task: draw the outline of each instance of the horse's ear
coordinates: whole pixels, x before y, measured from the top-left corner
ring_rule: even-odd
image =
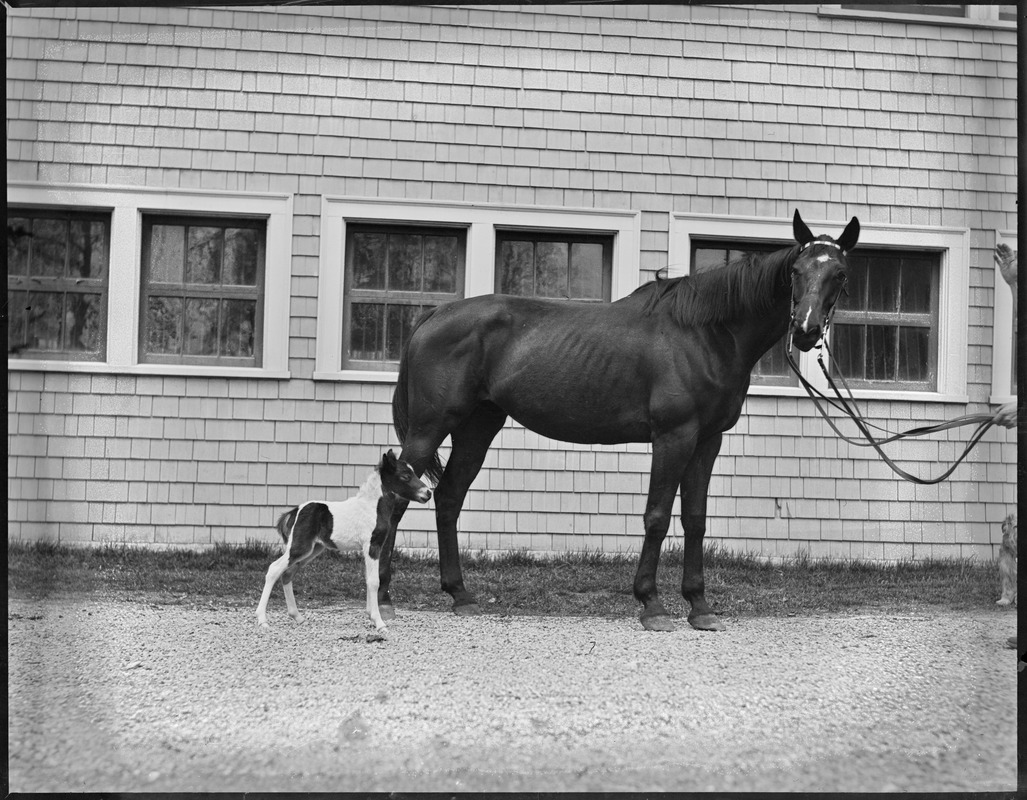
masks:
[[[393,450],[390,449],[382,456],[381,467],[395,468],[397,460]]]
[[[843,252],[847,252],[854,248],[858,241],[860,230],[860,224],[857,217],[853,216],[840,237],[836,241]]]
[[[793,218],[793,234],[795,239],[800,245],[804,245],[813,240],[815,236],[801,218],[798,209],[796,209]]]

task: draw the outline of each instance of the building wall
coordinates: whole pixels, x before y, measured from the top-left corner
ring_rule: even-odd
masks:
[[[845,19],[819,15],[816,6],[614,6],[476,8],[404,7],[14,9],[7,14],[8,182],[281,193],[292,197],[288,378],[250,379],[199,374],[141,375],[115,368],[69,372],[9,359],[8,538],[188,546],[273,538],[272,524],[283,507],[317,495],[345,498],[385,447],[393,446],[390,383],[315,379],[322,198],[332,196],[635,211],[640,215],[639,284],[668,263],[672,212],[788,219],[796,206],[807,220],[845,221],[969,229],[966,401],[877,400],[866,405],[871,419],[896,427],[987,410],[991,401],[995,231],[1016,229],[1016,59],[1015,30]],[[899,481],[874,455],[839,442],[804,398],[754,393],[726,441],[711,484],[709,540],[740,550],[885,559],[975,555],[989,559],[1000,537],[999,523],[1015,500],[1015,433],[993,428],[951,480],[928,488]],[[461,520],[460,543],[471,548],[632,551],[640,548],[649,452],[647,446],[585,447],[560,444],[511,425],[500,435],[468,498]],[[965,429],[949,437],[899,445],[891,451],[915,474],[931,475],[957,454]],[[399,546],[434,547],[432,510],[411,510],[400,531]]]

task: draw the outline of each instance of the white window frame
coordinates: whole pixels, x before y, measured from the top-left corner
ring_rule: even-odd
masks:
[[[828,17],[840,17],[879,21],[932,25],[945,25],[967,27],[987,27],[1016,30],[1016,22],[999,19],[999,4],[989,4],[985,5],[969,4],[964,17],[889,11],[889,3],[881,3],[879,10],[855,9],[842,8],[842,4],[823,4],[818,6],[818,15]]]
[[[611,301],[625,297],[638,287],[641,212],[549,207],[526,207],[472,203],[328,196],[322,196],[321,231],[315,380],[395,383],[397,372],[342,369],[343,309],[346,229],[349,223],[439,225],[463,227],[466,231],[465,280],[462,293],[464,298],[493,294],[495,285],[495,245],[497,228],[526,228],[536,230],[575,231],[614,235],[611,287]]]
[[[107,211],[111,213],[108,288],[107,353],[104,361],[94,362],[8,358],[8,370],[21,371],[68,372],[186,376],[250,377],[284,379],[289,377],[288,363],[293,201],[292,194],[251,193],[135,187],[37,184],[18,182],[8,184],[8,204]],[[139,358],[142,222],[143,214],[245,216],[266,218],[265,300],[262,367],[236,367],[196,365],[141,364]]]
[[[853,389],[854,397],[865,399],[907,400],[966,403],[968,399],[966,386],[969,264],[969,229],[866,223],[862,222],[858,246],[937,251],[941,253],[941,273],[939,283],[938,379],[936,392],[889,390],[877,387]],[[669,258],[671,276],[690,274],[691,238],[731,240],[759,239],[782,241],[782,247],[794,242],[791,219],[776,219],[672,212],[670,221]],[[826,382],[817,363],[815,351],[799,355],[798,364],[803,376],[815,387],[827,392]],[[806,396],[803,387],[751,385],[749,395]],[[848,220],[806,221],[813,232],[840,236]]]
[[[1016,397],[1012,391],[1012,367],[1013,295],[1010,287],[1002,277],[992,257],[991,263],[986,265],[992,269],[995,295],[993,322],[992,384],[990,402],[994,404],[1003,404],[1015,401]],[[996,234],[996,244],[1006,243],[1014,252],[1018,252],[1018,236],[1016,230],[998,230]]]

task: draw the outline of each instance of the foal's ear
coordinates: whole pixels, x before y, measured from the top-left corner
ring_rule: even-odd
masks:
[[[860,224],[857,217],[853,216],[840,237],[836,241],[843,252],[847,252],[854,248],[857,243],[860,232]]]
[[[795,239],[800,245],[804,245],[813,240],[815,236],[801,218],[798,209],[796,209],[793,218],[793,234]]]
[[[379,467],[384,468],[388,467],[390,470],[394,470],[396,466],[397,460],[393,450],[389,449],[383,456]]]

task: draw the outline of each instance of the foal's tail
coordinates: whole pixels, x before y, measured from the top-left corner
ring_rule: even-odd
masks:
[[[283,543],[287,544],[289,535],[295,522],[298,511],[298,507],[294,507],[280,516],[276,524],[276,528],[283,539]]]
[[[410,343],[420,326],[430,319],[439,308],[435,307],[425,311],[415,323],[404,346],[400,362],[396,388],[393,398],[393,415],[394,427],[401,445],[405,445],[407,433],[409,428],[409,407],[408,364],[410,356]],[[431,456],[430,463],[425,467],[424,474],[436,486],[442,475],[444,467],[437,450]]]

